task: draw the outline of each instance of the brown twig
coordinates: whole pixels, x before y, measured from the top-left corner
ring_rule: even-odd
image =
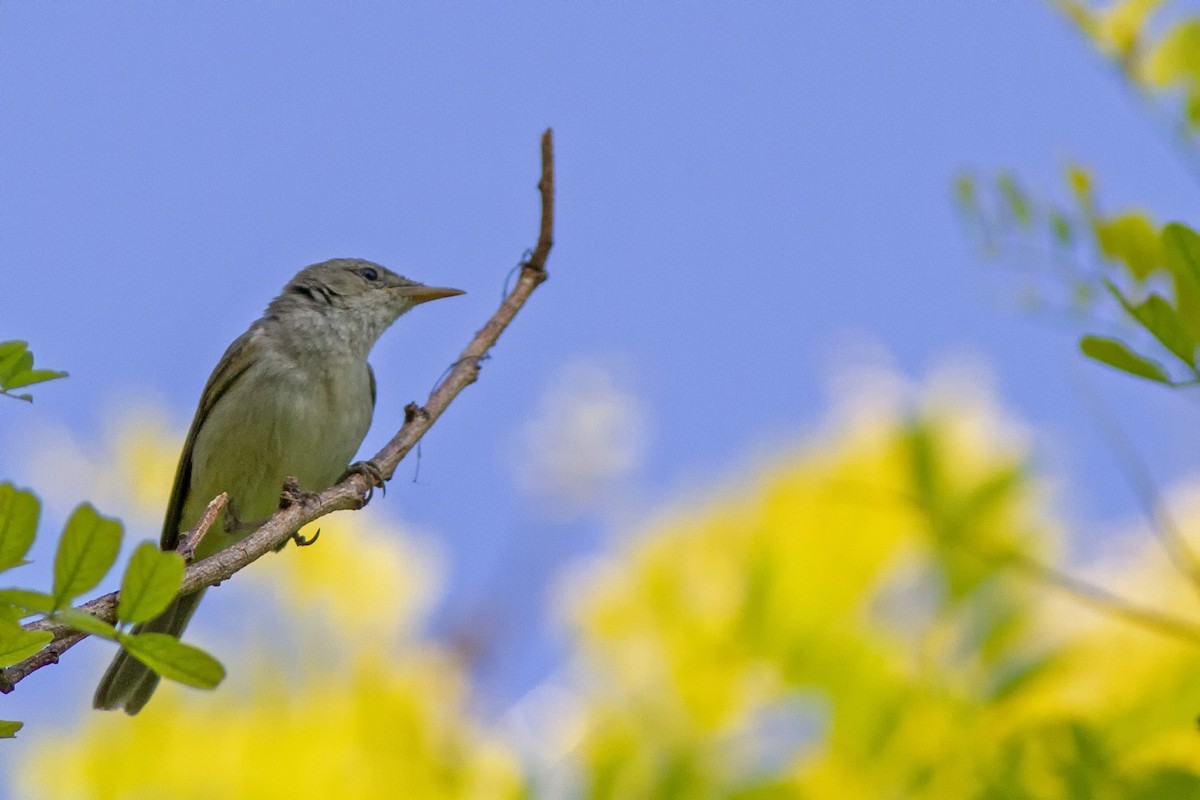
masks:
[[[26,630],[50,631],[54,637],[44,648],[25,660],[0,671],[0,693],[7,694],[15,688],[15,684],[32,672],[45,666],[57,663],[60,656],[89,635],[54,619],[44,618],[25,625]],[[187,562],[191,562],[196,548],[213,525],[228,501],[228,494],[223,492],[210,502],[195,525],[182,536],[177,551]],[[113,592],[76,607],[110,624],[116,622],[116,611],[119,600],[119,592]]]
[[[477,381],[480,363],[534,291],[547,277],[545,265],[553,243],[554,205],[555,192],[552,130],[546,129],[541,138],[541,176],[538,186],[542,206],[538,240],[530,257],[521,266],[519,279],[491,318],[477,332],[443,380],[434,389],[423,406],[406,409],[405,422],[393,438],[371,460],[386,480],[392,477],[398,465],[464,388]],[[224,581],[260,557],[286,543],[303,526],[334,511],[363,508],[372,489],[370,478],[356,471],[323,492],[294,498],[248,537],[215,554],[188,566],[179,595],[186,595]],[[0,693],[10,693],[18,682],[40,668],[57,662],[62,653],[88,636],[53,620],[41,620],[25,625],[26,630],[53,630],[55,639],[35,655],[0,672]],[[82,610],[110,623],[115,621],[119,592],[114,592],[77,606]]]
[[[52,632],[54,638],[44,647],[32,656],[0,671],[0,693],[9,694],[21,680],[41,668],[58,662],[61,655],[87,637],[88,635],[57,621],[49,619],[41,619],[22,626],[27,630]],[[112,592],[81,605],[76,608],[110,623],[116,623],[116,610],[119,600],[119,592]]]
[[[218,517],[227,504],[229,497],[227,492],[222,492],[208,504],[197,523],[187,532],[180,536],[180,540],[176,552],[183,558],[186,563],[192,563],[196,550],[209,530],[215,523]]]

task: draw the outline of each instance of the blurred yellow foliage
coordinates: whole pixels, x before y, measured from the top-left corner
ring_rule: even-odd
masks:
[[[1184,12],[1160,33],[1152,30],[1152,17],[1161,7],[1173,5],[1180,9],[1181,4],[1166,3],[1162,0],[1124,0],[1098,5],[1080,0],[1050,0],[1051,4],[1057,7],[1073,20],[1099,50],[1118,63],[1136,86],[1151,93],[1178,89],[1183,95],[1183,117],[1188,127],[1195,129],[1200,128],[1200,17]]]
[[[370,512],[326,518],[316,546],[263,559],[237,579],[254,593],[276,595],[277,603],[258,603],[258,629],[268,633],[239,655],[233,645],[221,649],[234,677],[217,694],[199,694],[167,683],[138,717],[90,712],[70,734],[38,741],[20,775],[22,796],[53,798],[397,798],[515,798],[525,796],[524,781],[513,751],[471,718],[466,676],[450,653],[413,637],[438,586],[436,559],[398,531],[370,523]],[[152,474],[134,460],[117,459],[134,477]],[[131,440],[121,451],[154,455],[159,450]]]
[[[180,454],[179,443],[174,442],[169,425],[162,414],[148,408],[119,420],[107,434],[114,461],[110,475],[110,492],[124,494],[127,502],[136,513],[154,517],[160,516],[169,496]]]
[[[1200,709],[1200,653],[1195,642],[1181,642],[1102,618],[1074,603],[1046,597],[1027,576],[1006,568],[1012,555],[1050,557],[1056,537],[1023,471],[1020,446],[998,440],[996,412],[960,393],[951,402],[933,397],[916,414],[854,419],[841,434],[762,473],[750,485],[708,506],[666,518],[595,568],[590,582],[575,595],[572,615],[580,635],[578,669],[589,712],[574,765],[588,797],[1038,798],[1183,797],[1200,793],[1200,753],[1193,718]],[[1161,564],[1137,586],[1170,576]]]
[[[253,690],[235,696],[225,693],[198,698],[166,686],[138,718],[96,713],[64,742],[49,742],[35,750],[22,777],[28,796],[59,798],[335,798],[510,798],[523,796],[514,756],[501,744],[485,737],[465,720],[462,674],[443,654],[414,652],[401,655],[372,652],[360,642],[352,669],[299,675],[281,663],[252,677]]]
[[[1163,0],[1118,0],[1098,9],[1078,0],[1055,0],[1055,4],[1061,8],[1086,31],[1100,49],[1119,60],[1123,61],[1134,54],[1143,37],[1145,27],[1150,17],[1162,4]]]
[[[1172,29],[1161,41],[1147,59],[1143,73],[1147,81],[1158,87],[1166,87],[1178,83],[1195,88],[1200,86],[1200,19],[1189,19]]]
[[[373,509],[355,514],[339,514],[302,528],[301,533],[309,541],[319,534],[319,543],[311,549],[302,549],[285,557],[263,559],[244,575],[272,593],[296,617],[296,625],[307,626],[320,619],[351,641],[374,635],[387,637],[410,636],[423,622],[440,587],[441,569],[435,554],[393,526],[380,522]]]
[[[18,773],[23,796],[39,798],[219,797],[588,798],[991,798],[1040,800],[1132,797],[1164,800],[1200,796],[1200,745],[1194,721],[1200,705],[1200,646],[1097,613],[1040,583],[1026,570],[1031,559],[1054,562],[1060,536],[1026,467],[1025,436],[973,382],[942,381],[910,403],[870,385],[845,406],[854,410],[810,443],[686,508],[665,512],[594,560],[575,567],[562,600],[575,645],[569,667],[505,715],[527,724],[493,728],[473,715],[469,680],[448,649],[422,639],[419,626],[437,589],[437,563],[399,532],[381,532],[367,514],[345,514],[324,522],[318,546],[263,560],[237,581],[279,601],[264,605],[266,631],[241,656],[224,651],[233,677],[215,694],[188,693],[168,685],[138,718],[89,713],[73,731],[36,742]],[[1163,610],[1196,608],[1195,590],[1148,546],[1096,567],[1092,578]],[[1200,499],[1182,517],[1200,524]],[[541,715],[523,713],[539,697]]]

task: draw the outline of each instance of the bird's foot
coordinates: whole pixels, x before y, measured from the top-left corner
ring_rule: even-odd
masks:
[[[303,505],[309,502],[314,501],[319,497],[319,492],[313,492],[302,490],[296,477],[288,477],[283,484],[280,500],[280,508],[283,509],[295,505]]]
[[[321,531],[318,527],[311,538],[306,538],[298,532],[292,534],[291,539],[298,547],[306,547],[316,543],[319,537]]]
[[[350,465],[339,480],[343,480],[353,474],[359,474],[366,478],[368,482],[367,494],[364,500],[364,505],[372,500],[374,489],[379,487],[382,495],[386,496],[386,483],[381,468],[371,460],[356,462]]]
[[[314,533],[310,539],[302,535],[298,532],[293,533],[290,538],[285,540],[274,548],[274,552],[280,552],[285,549],[289,541],[294,542],[297,547],[306,547],[315,544],[321,532],[319,527]]]
[[[320,493],[301,490],[298,480],[294,477],[288,477],[284,482],[281,494],[279,508],[283,509],[297,505],[304,505],[310,502],[315,502]],[[306,538],[298,532],[293,533],[290,538],[279,545],[275,548],[276,552],[282,551],[290,540],[300,547],[304,547],[315,543],[320,533],[319,528],[311,538]]]

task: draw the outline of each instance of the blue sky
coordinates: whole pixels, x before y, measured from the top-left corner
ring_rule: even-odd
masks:
[[[1042,327],[1014,312],[1004,283],[991,280],[952,209],[949,184],[958,169],[1013,167],[1027,184],[1061,194],[1063,165],[1074,159],[1095,168],[1101,196],[1111,209],[1131,203],[1195,223],[1196,187],[1158,126],[1066,22],[1041,3],[927,3],[583,4],[192,3],[54,4],[8,2],[0,12],[0,338],[28,338],[42,365],[70,370],[70,380],[42,387],[32,408],[10,403],[0,411],[0,475],[30,484],[30,431],[66,424],[82,442],[97,443],[114,406],[135,395],[161,401],[181,430],[217,357],[299,267],[334,256],[368,257],[424,282],[464,287],[468,296],[422,307],[386,335],[374,353],[380,402],[364,453],[380,446],[496,305],[506,273],[536,236],[537,135],[551,124],[557,135],[559,218],[551,275],[470,388],[424,442],[419,483],[397,482],[380,506],[441,540],[450,558],[450,595],[434,622],[438,632],[468,629],[480,608],[495,609],[505,636],[479,669],[486,705],[498,709],[546,673],[558,645],[544,627],[545,590],[559,562],[612,536],[612,522],[699,491],[813,429],[829,405],[828,385],[860,341],[880,344],[904,373],[918,377],[949,356],[972,354],[992,368],[1002,402],[1034,427],[1039,461],[1066,481],[1059,501],[1086,541],[1105,521],[1133,516],[1136,504],[1072,377],[1083,373],[1139,442],[1163,482],[1197,467],[1187,400],[1079,362],[1071,330]],[[601,511],[566,521],[546,517],[513,478],[513,452],[540,399],[577,363],[606,365],[645,420],[641,464]],[[29,681],[2,709],[36,728],[84,703],[100,650]],[[47,713],[49,694],[66,698]],[[131,536],[157,535],[151,523]]]

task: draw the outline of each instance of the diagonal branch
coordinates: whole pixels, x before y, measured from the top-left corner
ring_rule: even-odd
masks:
[[[538,240],[529,258],[521,264],[520,277],[491,318],[478,331],[441,382],[434,389],[423,406],[408,404],[405,421],[394,437],[370,460],[387,480],[391,478],[401,460],[408,454],[461,391],[477,380],[481,362],[533,292],[548,277],[545,267],[553,242],[555,188],[552,130],[546,129],[541,138],[541,176],[538,186],[542,206]],[[203,560],[188,566],[179,595],[185,595],[221,583],[259,558],[284,544],[303,526],[334,511],[363,508],[368,501],[373,487],[369,478],[356,471],[337,484],[313,496],[284,496],[284,506],[255,532],[239,542]],[[41,620],[26,624],[25,629],[53,631],[55,639],[38,653],[0,672],[0,693],[11,693],[17,683],[40,668],[57,662],[61,655],[88,635],[56,621]],[[83,603],[77,608],[110,623],[115,622],[119,591]]]

